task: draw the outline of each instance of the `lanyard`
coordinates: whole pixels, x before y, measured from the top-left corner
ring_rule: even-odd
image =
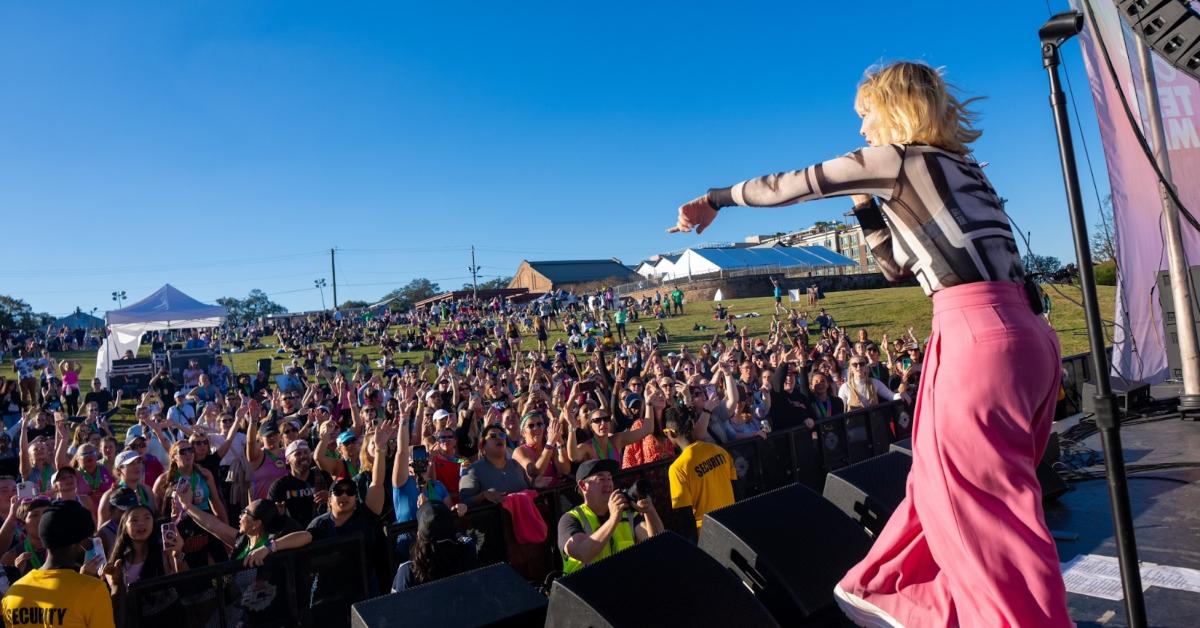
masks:
[[[43,564],[43,560],[39,556],[37,551],[33,547],[28,538],[25,538],[23,542],[25,552],[29,553],[31,557],[31,564],[34,569],[40,569]]]
[[[597,459],[616,459],[615,455],[610,458],[608,453],[612,452],[612,444],[610,439],[605,445],[604,455],[602,457],[599,449],[596,444],[596,438],[592,438],[592,447],[596,455]]]
[[[83,476],[86,483],[90,486],[93,491],[98,491],[102,481],[102,475],[101,471],[102,467],[97,466],[97,470],[92,474],[89,474],[84,468],[80,467],[80,472]]]
[[[815,407],[818,413],[822,417],[829,417],[832,407],[831,399],[826,399],[825,401],[816,401]]]
[[[239,559],[243,559],[253,551],[267,545],[269,541],[267,536],[264,535],[259,541],[252,546],[247,545],[237,557]]]

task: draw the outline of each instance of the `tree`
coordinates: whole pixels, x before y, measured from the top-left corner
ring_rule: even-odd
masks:
[[[348,300],[342,302],[339,307],[343,309],[347,309],[364,308],[370,305],[368,302],[359,300]]]
[[[286,308],[270,300],[269,296],[259,289],[253,289],[245,299],[238,299],[234,297],[223,297],[216,300],[217,304],[227,308],[227,321],[235,325],[256,320],[269,315],[287,313]]]
[[[46,313],[35,313],[30,305],[21,299],[5,295],[0,295],[0,328],[30,330],[45,326],[55,319]]]
[[[479,282],[477,286],[479,290],[492,289],[500,289],[507,288],[512,279],[511,275],[504,277],[497,277],[483,282]],[[464,283],[462,289],[465,290],[471,290],[473,287],[471,283]]]
[[[1062,268],[1062,264],[1058,258],[1053,256],[1045,256],[1032,253],[1027,253],[1022,259],[1027,272],[1032,274],[1041,275],[1043,280]]]
[[[417,302],[436,295],[441,292],[439,285],[425,278],[417,278],[412,280],[404,287],[393,290],[383,296],[381,300],[398,299],[390,305],[394,309],[407,310]]]
[[[1090,249],[1093,261],[1098,264],[1115,259],[1115,245],[1113,237],[1112,214],[1112,197],[1110,193],[1104,200],[1099,212],[1099,223],[1095,227],[1090,239]]]

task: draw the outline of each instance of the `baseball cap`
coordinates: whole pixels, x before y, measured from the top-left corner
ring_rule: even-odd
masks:
[[[109,504],[115,508],[122,511],[126,511],[139,505],[139,500],[137,495],[132,488],[126,487],[122,487],[113,491],[109,498]]]
[[[38,526],[38,531],[44,546],[50,549],[66,547],[77,544],[91,536],[95,529],[94,521],[89,511],[77,501],[61,501],[55,500],[43,514]]]
[[[337,438],[337,442],[340,446],[356,439],[356,435],[351,431],[342,431]]]
[[[300,450],[302,449],[309,450],[310,448],[307,442],[301,439],[297,439],[288,444],[285,450],[285,457],[290,457]]]
[[[279,434],[279,429],[277,423],[272,420],[267,420],[260,426],[259,433],[264,436],[277,435]]]
[[[620,470],[619,464],[614,460],[606,458],[604,459],[593,459],[586,461],[579,466],[576,475],[576,481],[582,481],[592,476],[605,471],[615,474]]]
[[[141,455],[134,451],[126,450],[118,454],[115,459],[115,467],[122,467],[135,460],[141,459]]]
[[[438,409],[433,415],[433,420],[436,421],[445,420],[449,418],[450,414],[447,410],[443,409]]]
[[[439,393],[438,392],[438,391],[431,389],[426,393],[425,397],[427,400],[432,398]]]
[[[432,500],[423,504],[419,509],[417,515],[418,535],[433,541],[439,541],[451,539],[456,535],[456,519],[453,513],[443,502]]]
[[[186,393],[184,391],[180,390],[174,393],[174,398],[184,398],[186,397]]]

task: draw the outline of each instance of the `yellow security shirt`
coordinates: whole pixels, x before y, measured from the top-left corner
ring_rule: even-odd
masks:
[[[672,508],[693,507],[698,531],[702,527],[703,514],[734,503],[732,481],[737,478],[731,455],[719,445],[700,441],[689,445],[671,465],[669,477]]]
[[[48,627],[115,628],[112,603],[108,590],[99,579],[68,569],[35,569],[16,581],[2,600],[3,624],[5,628],[25,626]]]

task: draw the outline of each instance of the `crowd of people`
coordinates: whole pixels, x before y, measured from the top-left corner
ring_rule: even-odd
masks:
[[[663,530],[661,511],[689,507],[699,528],[705,513],[732,503],[736,470],[724,444],[791,428],[811,430],[823,418],[895,398],[911,400],[920,373],[921,347],[912,329],[901,339],[873,339],[865,328],[847,334],[823,310],[812,318],[796,309],[776,308],[768,333],[752,336],[745,325],[693,348],[669,345],[665,333],[626,332],[626,323],[682,312],[682,294],[642,300],[608,299],[601,293],[580,299],[552,295],[520,308],[502,299],[447,301],[405,312],[382,312],[370,317],[318,315],[273,329],[245,325],[192,333],[187,343],[219,352],[207,369],[192,361],[177,377],[164,369],[122,406],[123,391],[109,392],[98,379],[82,397],[77,362],[56,359],[35,337],[21,338],[7,347],[15,377],[0,377],[0,404],[7,430],[0,437],[0,540],[5,612],[26,607],[39,590],[70,585],[106,593],[71,598],[66,605],[119,620],[128,614],[128,587],[137,581],[232,560],[257,568],[269,555],[324,539],[361,535],[368,558],[397,552],[400,571],[383,575],[369,558],[370,582],[390,582],[399,591],[473,566],[473,539],[458,535],[454,519],[491,503],[503,506],[526,539],[556,523],[562,574],[574,571]],[[655,503],[650,492],[616,490],[615,472],[667,460],[670,503]],[[353,577],[317,572],[312,587],[310,612],[330,624],[346,624],[345,606],[331,603]],[[220,357],[273,338],[283,373],[235,373]],[[557,522],[544,522],[530,503],[538,490],[575,486],[580,501]],[[64,535],[62,552],[45,522],[86,517],[86,535]],[[244,623],[271,623],[261,605],[244,596],[236,610]],[[85,585],[73,575],[52,586],[45,581],[50,565],[94,579]],[[416,521],[418,531],[387,541],[385,526]],[[203,594],[178,600],[203,613]],[[572,351],[573,335],[594,339]],[[74,547],[89,549],[86,562]]]

